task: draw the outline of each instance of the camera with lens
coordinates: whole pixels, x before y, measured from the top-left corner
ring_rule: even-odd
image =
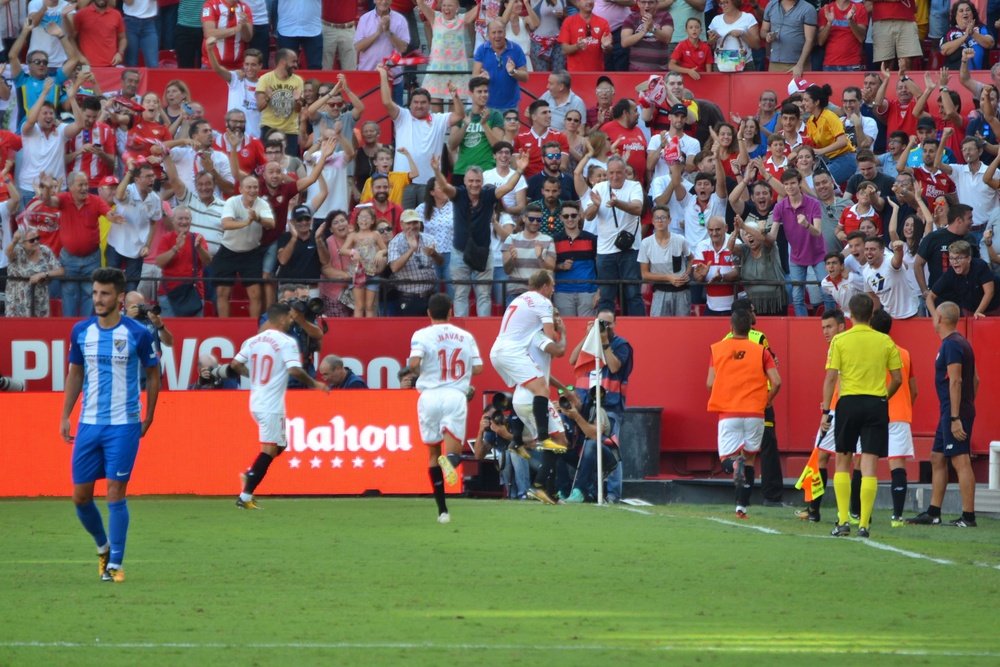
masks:
[[[316,318],[323,313],[324,308],[324,304],[322,299],[318,297],[292,300],[288,302],[289,307],[303,315],[309,322],[315,322]]]
[[[512,406],[512,396],[505,392],[492,392],[489,404],[486,408],[484,413],[494,424],[501,425],[506,425]]]
[[[610,325],[607,321],[603,320],[598,320],[598,325],[601,332],[603,332],[607,331]]]
[[[162,311],[161,307],[157,304],[148,305],[142,304],[138,304],[137,309],[136,320],[144,320],[149,319],[149,314],[160,315]]]
[[[0,376],[0,392],[23,392],[26,388],[24,382],[7,376]]]
[[[558,399],[558,404],[561,410],[566,411],[571,409],[572,405],[568,397],[564,395],[560,395]]]

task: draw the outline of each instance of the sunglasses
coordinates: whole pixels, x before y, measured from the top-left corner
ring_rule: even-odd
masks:
[[[542,221],[542,217],[529,216],[527,219],[530,222],[540,222]]]
[[[561,214],[562,219],[575,219],[579,218],[579,214]]]
[[[47,66],[48,64],[48,60],[34,59],[30,61],[29,60],[30,64]]]
[[[545,153],[544,157],[548,159],[561,159],[562,154],[560,153]]]
[[[387,227],[381,227],[383,228],[379,228],[376,230],[380,233],[387,233],[391,232],[391,228]],[[413,221],[408,221],[411,222]]]
[[[564,122],[572,122],[579,123],[583,121],[579,118],[566,117]]]

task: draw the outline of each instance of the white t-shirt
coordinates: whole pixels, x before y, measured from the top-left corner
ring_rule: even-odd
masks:
[[[239,229],[223,231],[221,245],[234,252],[247,252],[259,247],[264,227],[258,222],[262,219],[274,220],[272,209],[268,202],[259,196],[254,201],[252,208],[258,213],[258,219],[247,226]],[[248,211],[244,204],[242,195],[237,195],[225,200],[222,211],[222,218],[232,218],[237,221],[244,221],[248,219]]]
[[[505,176],[500,176],[496,168],[483,172],[483,185],[496,187],[505,183],[510,179],[511,171]],[[502,267],[502,259],[501,242],[494,229],[491,228],[491,252],[494,267]],[[516,206],[517,200],[516,194],[527,188],[526,180],[522,175],[512,191],[505,195],[502,199],[503,204],[508,207]],[[498,223],[502,226],[510,226],[512,232],[517,223],[509,213],[501,213],[498,218]]]
[[[431,113],[427,118],[418,120],[413,117],[408,109],[401,107],[394,123],[396,145],[407,147],[417,167],[418,175],[412,182],[425,183],[435,176],[429,160],[434,155],[440,156],[448,129],[449,113]],[[397,152],[394,159],[393,171],[409,172],[410,168],[406,157]]]
[[[473,367],[482,365],[482,361],[475,338],[468,332],[451,324],[431,324],[412,334],[409,357],[421,359],[419,376],[416,383],[416,388],[421,391],[445,388],[453,388],[465,393],[470,386]]]
[[[637,262],[642,263],[648,263],[652,272],[657,273],[681,273],[685,271],[688,265],[688,259],[691,254],[691,250],[683,236],[671,234],[665,247],[658,242],[654,234],[645,238],[641,241]],[[682,258],[679,267],[675,268],[673,260],[676,256]]]
[[[65,147],[66,141],[64,134],[68,124],[58,123],[53,130],[47,134],[43,132],[37,123],[30,133],[22,134],[23,149],[20,153],[20,162],[16,174],[18,188],[23,190],[35,191],[34,181],[43,172],[51,176],[55,179],[65,179]]]
[[[269,25],[269,17],[266,0],[243,0],[250,10],[253,16],[253,25]]]
[[[221,218],[224,205],[223,201],[217,198],[207,205],[200,200],[194,192],[187,190],[183,196],[176,199],[177,203],[191,209],[192,217],[191,231],[202,235],[208,246],[209,253],[214,257],[222,241],[223,232],[221,226]]]
[[[672,234],[676,233],[680,235],[684,234],[682,221],[683,223],[685,208],[682,202],[677,200],[675,193],[672,193],[666,204],[669,210],[670,216],[670,222],[669,229]],[[666,176],[656,177],[651,181],[648,193],[650,198],[654,200],[662,195],[669,185],[672,178],[668,175]],[[682,177],[681,182],[681,186],[685,192],[689,192],[693,185],[686,177]]]
[[[745,34],[754,26],[759,24],[753,14],[744,11],[739,18],[733,23],[728,23],[724,20],[724,16],[720,14],[715,16],[709,24],[708,29],[714,31],[718,34],[717,47],[727,50],[736,50],[746,45],[745,41],[741,38],[732,38],[727,40],[726,36],[731,32],[739,30]],[[748,62],[753,62],[752,51],[748,48],[746,58]]]
[[[121,10],[125,16],[129,16],[142,19],[156,17],[157,13],[157,4],[156,0],[132,0],[132,4],[121,3]]]
[[[652,136],[647,147],[647,155],[654,152],[660,156],[654,167],[653,177],[670,176],[670,167],[668,163],[664,161],[662,155],[664,147],[661,138],[659,133]],[[696,156],[701,150],[701,145],[698,140],[683,133],[679,138],[677,143],[680,152],[687,156]],[[668,141],[673,140],[668,134]]]
[[[621,251],[614,245],[614,241],[620,231],[628,231],[636,235],[632,250],[638,249],[641,235],[641,225],[637,225],[638,216],[627,213],[617,208],[613,209],[608,206],[610,199],[610,192],[613,191],[616,198],[624,202],[643,201],[643,193],[641,184],[636,181],[626,180],[623,184],[622,188],[611,190],[609,181],[604,181],[596,185],[592,190],[600,197],[601,202],[596,215],[598,243],[597,254],[613,254]],[[583,201],[588,208],[591,204],[589,198]]]
[[[346,161],[343,151],[338,148],[325,163],[320,178],[325,180],[328,190],[328,195],[315,213],[315,217],[324,218],[330,211],[339,210],[349,210],[349,201],[350,190],[348,180],[348,170],[350,163]],[[306,195],[310,201],[320,191],[319,180],[308,188]],[[308,162],[310,170],[315,164],[315,159],[319,157],[319,153],[313,153]]]
[[[500,330],[492,349],[506,353],[522,354],[526,352],[535,333],[542,330],[543,324],[553,323],[553,307],[551,301],[536,291],[532,290],[524,293],[515,298],[507,308],[502,319]]]
[[[68,57],[59,39],[49,34],[45,29],[49,23],[54,23],[61,27],[66,32],[66,20],[62,11],[70,4],[64,0],[59,0],[55,7],[47,7],[39,25],[35,26],[31,31],[28,51],[43,51],[48,55],[48,68],[61,68],[65,63]],[[28,6],[28,15],[34,14],[43,8],[43,0],[31,0]]]
[[[876,295],[887,313],[895,319],[903,319],[914,316],[917,311],[917,303],[915,294],[910,287],[905,277],[906,269],[904,264],[898,269],[894,269],[891,264],[892,254],[886,251],[881,265],[876,269],[869,264],[864,267],[862,275],[865,283],[865,291]]]
[[[714,192],[710,196],[708,203],[703,211],[698,204],[697,197],[686,191],[684,199],[680,203],[684,206],[683,221],[683,233],[690,247],[695,248],[704,241],[708,239],[707,228],[708,220],[712,217],[725,217],[727,203]]]
[[[196,191],[195,184],[197,175],[204,170],[201,158],[196,150],[190,146],[178,146],[170,149],[170,155],[175,165],[180,180],[190,192]],[[224,180],[235,183],[230,164],[229,157],[224,153],[213,148],[211,152],[211,159],[215,170],[221,175]],[[221,196],[221,191],[216,187],[216,195]]]
[[[951,169],[950,179],[955,183],[957,196],[960,201],[972,207],[973,227],[979,227],[985,225],[988,221],[989,213],[997,203],[997,192],[983,181],[983,176],[987,169],[986,163],[981,163],[977,172],[972,173],[968,164],[955,164],[949,165]]]
[[[151,191],[143,200],[135,183],[130,183],[126,189],[124,200],[116,202],[116,209],[125,219],[124,224],[111,224],[108,234],[108,242],[120,255],[131,258],[138,257],[149,236],[150,222],[162,219],[162,203],[157,193]]]
[[[257,107],[255,95],[257,81],[251,82],[243,76],[242,72],[234,70],[230,72],[230,79],[228,87],[227,110],[236,109],[241,109],[246,117],[246,134],[259,139],[261,135],[261,114]]]
[[[266,414],[285,414],[285,395],[288,383],[289,369],[302,367],[297,342],[290,336],[274,329],[268,329],[245,341],[233,359],[245,365],[249,371],[251,384],[249,404],[251,413]]]
[[[278,16],[277,31],[279,35],[290,37],[309,37],[318,36],[322,34],[321,11],[321,0],[281,0]]]
[[[554,342],[541,331],[537,331],[532,337],[528,350],[528,355],[533,363],[542,371],[542,377],[547,387],[551,373],[552,356],[546,351],[546,347]],[[533,403],[533,393],[522,385],[516,385],[512,397],[512,403],[519,405]]]

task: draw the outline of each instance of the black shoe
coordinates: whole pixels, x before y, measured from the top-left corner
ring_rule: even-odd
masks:
[[[906,523],[912,525],[941,525],[941,520],[940,516],[931,516],[928,512],[924,512],[916,516],[906,520]]]
[[[846,536],[850,536],[850,524],[845,522],[844,524],[836,524],[831,533],[832,536],[839,537]]]
[[[966,528],[971,527],[977,527],[976,519],[968,519],[961,517],[956,519],[943,525],[946,525],[954,527]]]
[[[862,538],[869,538],[870,534],[868,529],[860,526],[857,532],[857,537]]]

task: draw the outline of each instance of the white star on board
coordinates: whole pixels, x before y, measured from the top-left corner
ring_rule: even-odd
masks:
[[[295,457],[294,457],[289,460],[289,464],[291,468],[296,469],[300,467],[301,462],[299,458]]]
[[[380,456],[376,457],[373,461],[375,467],[378,468],[383,468],[386,462],[384,458]]]
[[[333,468],[341,468],[343,463],[343,460],[338,456],[331,459],[330,463]]]
[[[364,464],[364,460],[360,457],[355,457],[352,461],[354,469],[355,468],[362,468]]]
[[[316,469],[321,467],[322,461],[319,457],[315,457],[314,458],[310,460],[310,465],[312,469]]]

